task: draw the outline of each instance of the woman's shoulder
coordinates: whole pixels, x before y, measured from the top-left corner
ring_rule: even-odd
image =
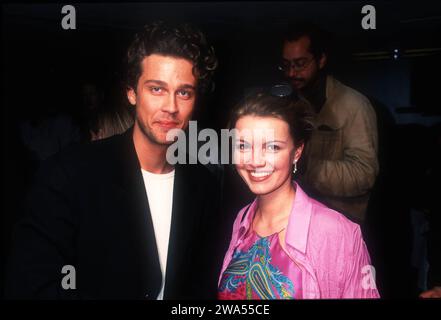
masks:
[[[311,204],[311,229],[315,231],[322,236],[327,235],[327,237],[337,238],[341,240],[344,238],[353,238],[360,230],[360,226],[356,223],[347,218],[346,216],[339,212],[314,199],[310,198]]]

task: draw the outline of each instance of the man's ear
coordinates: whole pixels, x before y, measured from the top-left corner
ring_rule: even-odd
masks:
[[[128,88],[126,92],[127,92],[127,97],[131,105],[135,106],[136,104],[136,93],[134,89],[132,88]]]
[[[327,62],[327,55],[324,53],[323,53],[319,61],[319,68],[320,70],[323,69]]]

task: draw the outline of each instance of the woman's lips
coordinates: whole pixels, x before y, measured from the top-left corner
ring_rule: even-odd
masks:
[[[251,181],[257,182],[261,182],[269,178],[272,172],[270,171],[249,171],[249,177]]]

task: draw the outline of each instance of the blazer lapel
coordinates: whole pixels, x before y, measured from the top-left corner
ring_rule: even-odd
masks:
[[[142,271],[143,279],[143,298],[155,299],[159,293],[162,279],[160,268],[159,259],[154,230],[140,165],[136,153],[132,138],[133,129],[130,129],[121,136],[122,140],[122,145],[118,152],[119,163],[121,167],[116,171],[120,173],[118,180],[123,190],[125,191],[130,210],[121,214],[126,215],[133,227],[133,232],[134,246],[139,258],[138,264]]]
[[[192,239],[198,232],[197,227],[201,211],[198,207],[202,200],[198,198],[201,182],[198,178],[195,166],[179,164],[175,166],[175,178],[173,194],[173,200],[172,219],[169,244],[166,273],[166,284],[164,298],[174,298],[176,293],[174,285],[179,282],[179,277],[185,277],[187,272],[191,272],[195,270],[185,270],[185,266],[188,259],[192,258],[188,256],[189,250],[189,246],[193,245]]]

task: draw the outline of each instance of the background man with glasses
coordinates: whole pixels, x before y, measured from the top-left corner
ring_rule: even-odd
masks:
[[[376,116],[373,107],[367,98],[358,92],[340,82],[326,73],[327,53],[325,43],[326,37],[322,31],[311,25],[303,24],[292,27],[284,36],[282,55],[282,60],[279,68],[289,80],[292,85],[302,97],[309,101],[315,112],[315,129],[305,151],[303,159],[300,181],[311,194],[329,206],[345,214],[353,220],[360,223],[364,220],[370,192],[374,184],[379,169],[377,155],[378,145]]]

